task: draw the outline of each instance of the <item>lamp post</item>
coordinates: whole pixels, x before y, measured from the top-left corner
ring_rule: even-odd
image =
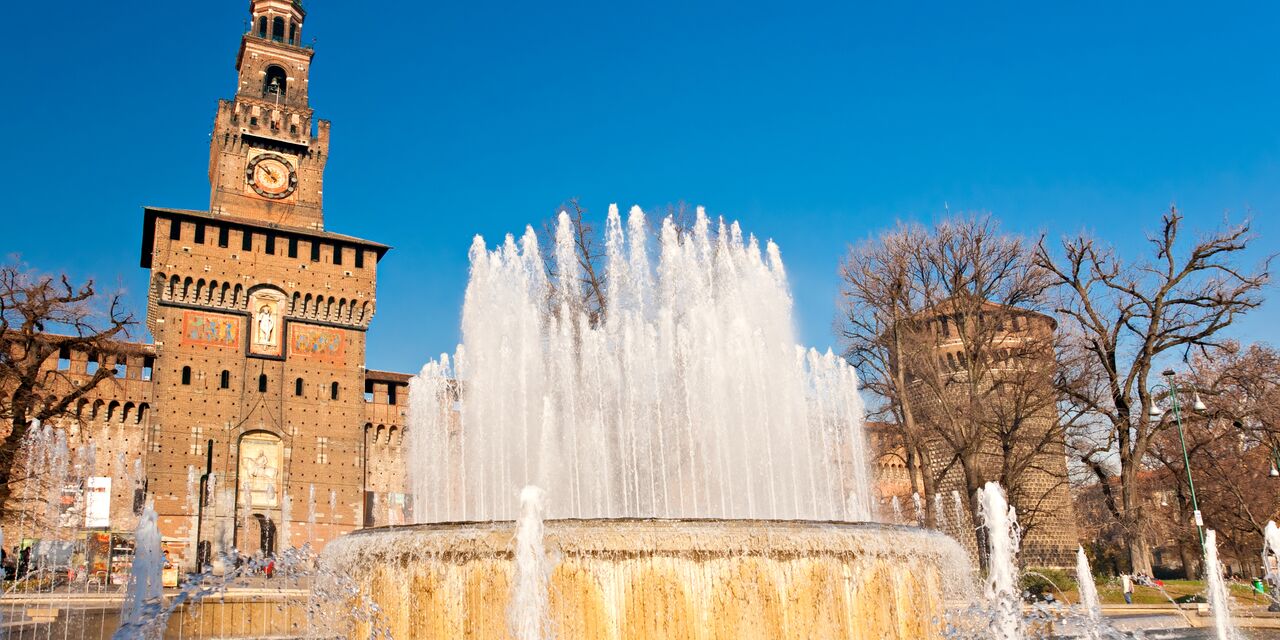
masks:
[[[1179,397],[1177,384],[1174,371],[1170,369],[1161,373],[1166,379],[1166,384],[1157,384],[1152,389],[1153,393],[1160,390],[1168,391],[1170,405],[1177,428],[1190,492],[1195,522],[1200,542],[1202,554],[1205,550],[1205,540],[1202,515],[1198,505],[1198,500],[1190,467],[1189,458],[1182,421],[1182,408]],[[1153,400],[1149,412],[1150,417],[1157,420],[1162,418],[1165,412]],[[1194,397],[1192,408],[1199,413],[1207,408],[1193,387]]]

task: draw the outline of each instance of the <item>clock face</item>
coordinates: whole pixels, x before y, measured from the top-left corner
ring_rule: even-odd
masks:
[[[246,177],[249,183],[257,194],[265,198],[278,199],[286,198],[293,193],[297,185],[297,175],[290,162],[282,156],[275,154],[261,154],[251,160],[246,169]]]

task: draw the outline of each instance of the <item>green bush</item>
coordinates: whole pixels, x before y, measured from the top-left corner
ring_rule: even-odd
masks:
[[[1045,593],[1053,593],[1055,597],[1060,597],[1058,590],[1066,592],[1075,590],[1077,586],[1074,578],[1069,574],[1061,569],[1041,568],[1028,568],[1023,571],[1019,587],[1035,596],[1041,596]]]

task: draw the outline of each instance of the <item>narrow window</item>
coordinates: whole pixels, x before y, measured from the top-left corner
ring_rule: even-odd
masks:
[[[225,226],[219,227],[218,240],[218,246],[224,248],[228,247],[229,243],[229,228]]]
[[[364,392],[364,396],[365,402],[373,402],[374,398],[373,387],[373,383],[370,381],[366,381],[365,386]]]
[[[57,367],[58,371],[66,371],[70,369],[70,353],[68,347],[61,347],[59,351]]]
[[[335,381],[331,383],[331,387],[330,392],[331,400],[337,400],[339,395],[339,383]]]
[[[194,242],[197,244],[204,244],[205,240],[205,225],[202,221],[195,224],[195,229]]]
[[[151,380],[154,366],[154,358],[151,356],[145,356],[143,362],[142,374],[141,379],[145,381]]]
[[[242,232],[242,241],[241,245],[242,251],[252,251],[253,247],[252,241],[253,237],[253,233],[247,229]]]
[[[122,355],[116,357],[114,371],[114,377],[118,379],[123,379],[127,377],[127,357]]]
[[[393,405],[397,405],[397,388],[395,384],[387,384],[388,400],[388,404]]]
[[[335,244],[333,250],[333,265],[343,265],[342,253],[343,255],[343,246]]]
[[[266,374],[260,374],[258,381],[258,391],[264,393],[266,392],[267,388],[267,378]]]
[[[220,389],[228,389],[230,386],[230,374],[228,370],[223,370],[220,375]]]
[[[303,378],[300,377],[295,380],[295,396],[302,396],[303,394],[304,383]]]
[[[268,254],[274,255],[275,249],[275,234],[268,233],[265,237],[266,238],[265,247],[265,252]]]
[[[298,239],[290,237],[288,243],[288,250],[287,255],[291,258],[297,258]]]
[[[191,385],[191,376],[192,372],[190,366],[184,366],[182,370],[181,377],[181,385]]]
[[[321,247],[321,243],[317,241],[313,240],[311,243],[311,261],[316,262],[320,260]]]
[[[356,247],[355,252],[355,268],[363,268],[364,264],[364,251],[361,247]]]
[[[258,33],[259,37],[265,38],[267,34],[267,16],[261,16],[259,22]]]
[[[86,374],[91,375],[96,374],[99,368],[99,356],[95,353],[90,353],[86,363]]]
[[[176,220],[172,220],[170,226],[170,231],[169,236],[170,240],[181,240],[181,229],[182,223]]]

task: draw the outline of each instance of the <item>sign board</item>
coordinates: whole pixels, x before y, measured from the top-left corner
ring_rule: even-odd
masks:
[[[87,477],[86,484],[85,509],[85,528],[110,528],[111,494],[111,477]]]

